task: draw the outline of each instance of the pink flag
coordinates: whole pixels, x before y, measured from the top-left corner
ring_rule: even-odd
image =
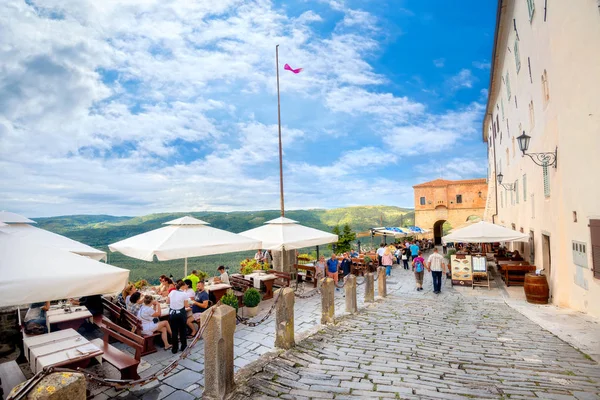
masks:
[[[304,69],[302,68],[294,69],[289,66],[289,64],[285,64],[284,67],[284,69],[292,72],[295,74],[301,73],[300,72]]]

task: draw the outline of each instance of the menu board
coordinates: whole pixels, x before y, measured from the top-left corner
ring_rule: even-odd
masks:
[[[485,256],[473,256],[472,259],[473,272],[478,273],[476,272],[485,273],[487,272],[487,260]]]
[[[473,281],[472,268],[472,259],[470,255],[458,254],[452,254],[451,257],[452,284],[462,286],[472,286]]]

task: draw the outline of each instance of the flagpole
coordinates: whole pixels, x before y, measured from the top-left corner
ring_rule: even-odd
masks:
[[[280,202],[281,216],[283,217],[285,216],[284,205],[284,194],[283,181],[282,158],[282,143],[281,126],[280,103],[280,97],[279,74],[278,51],[279,45],[276,45],[276,65],[277,87],[278,111],[278,124],[279,146],[279,161],[280,183]]]

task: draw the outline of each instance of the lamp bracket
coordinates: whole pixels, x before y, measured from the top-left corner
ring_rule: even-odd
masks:
[[[536,165],[541,166],[552,166],[557,169],[557,147],[554,152],[530,153],[523,152],[523,155],[526,155],[530,157]]]
[[[513,182],[508,184],[500,184],[505,190],[510,191],[514,191],[515,189]]]

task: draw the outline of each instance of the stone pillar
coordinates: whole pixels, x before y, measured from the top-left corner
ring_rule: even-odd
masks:
[[[378,267],[377,274],[378,272],[378,295],[383,298],[387,297],[386,275],[386,268],[384,267]]]
[[[288,273],[295,272],[293,266],[296,262],[296,250],[286,250],[282,251],[272,251],[273,260],[272,263],[272,268],[280,272],[284,272]]]
[[[374,278],[373,273],[368,273],[364,274],[365,284],[364,282],[365,288],[365,302],[374,302]]]
[[[29,400],[62,400],[66,399],[73,400],[85,400],[87,386],[85,377],[82,373],[60,372],[56,372],[46,376],[39,382],[32,389],[25,398]],[[11,394],[14,393],[27,382],[22,383],[11,390]]]
[[[204,392],[203,398],[222,400],[234,390],[234,333],[236,326],[236,313],[235,309],[227,305],[216,306],[216,308],[209,322],[204,334],[204,373],[205,377]],[[210,314],[209,311],[202,314],[201,323],[204,324]]]
[[[295,345],[294,326],[294,310],[295,298],[294,291],[290,288],[280,288],[275,293],[275,298],[278,299],[276,307],[275,344],[276,347],[284,349],[290,349]],[[283,296],[280,299],[279,296]]]
[[[319,281],[321,282],[322,312],[321,324],[327,324],[334,323],[335,310],[334,295],[335,288],[333,279],[329,278],[323,278]]]
[[[356,313],[358,311],[357,302],[357,292],[356,275],[351,274],[346,277],[345,287],[344,285],[345,293],[345,300],[346,312],[352,313]]]

